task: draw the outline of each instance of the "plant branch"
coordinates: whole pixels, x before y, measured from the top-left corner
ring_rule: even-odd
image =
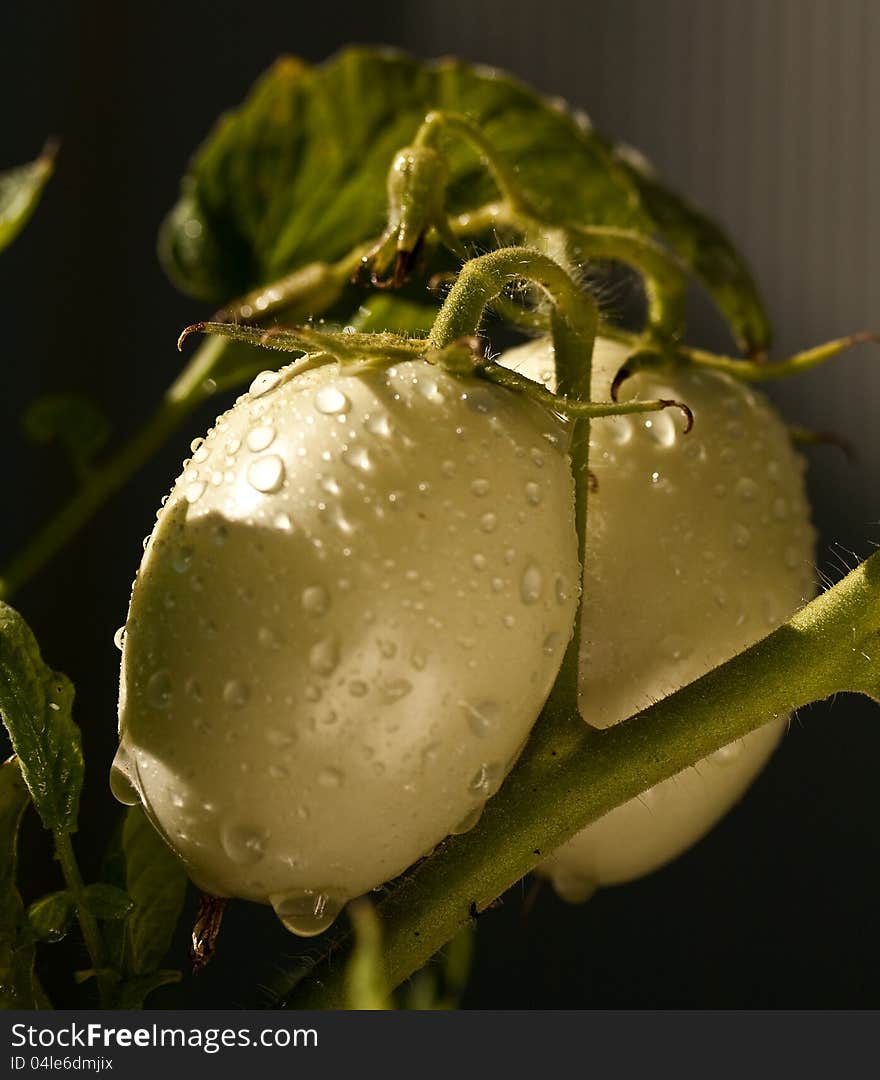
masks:
[[[598,733],[549,703],[527,748],[498,794],[489,800],[479,824],[471,832],[450,839],[405,877],[377,907],[382,926],[386,972],[393,987],[403,982],[470,921],[553,850],[601,815],[779,716],[838,692],[858,692],[880,699],[880,553],[876,553],[769,636],[713,671],[621,724]],[[339,946],[296,986],[284,1005],[289,1008],[338,1008],[344,1006],[344,945]]]
[[[84,894],[85,888],[73,848],[69,832],[57,828],[53,833],[56,853],[68,891],[72,897],[79,924],[98,986],[101,1006],[105,1008],[111,1007],[115,981],[107,966],[104,944],[97,922],[85,903]]]

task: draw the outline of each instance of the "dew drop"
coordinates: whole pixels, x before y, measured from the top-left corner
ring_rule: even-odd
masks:
[[[734,526],[732,533],[732,540],[733,544],[737,549],[744,550],[749,546],[751,539],[751,534],[750,529],[739,523]]]
[[[120,747],[115,756],[111,767],[109,780],[111,792],[118,802],[128,806],[136,805],[142,800],[133,780],[131,763],[128,753],[124,748]]]
[[[666,412],[662,412],[649,419],[644,421],[644,426],[650,438],[660,446],[666,448],[670,447],[676,442],[676,430],[675,421]]]
[[[789,512],[789,506],[787,501],[784,497],[779,497],[774,500],[772,507],[773,516],[777,520],[781,521],[787,519]]]
[[[362,680],[353,680],[349,683],[348,687],[350,695],[357,698],[363,698],[368,692],[368,684]]]
[[[538,506],[542,498],[542,494],[540,485],[534,482],[528,482],[525,486],[525,495],[527,503],[532,506]]]
[[[491,512],[486,512],[480,519],[480,527],[483,532],[490,533],[496,529],[497,525],[497,516]]]
[[[172,686],[169,672],[165,669],[160,669],[149,678],[146,688],[147,703],[153,708],[159,710],[166,710],[171,702]]]
[[[382,697],[388,703],[393,703],[400,700],[408,695],[412,690],[412,685],[407,679],[401,678],[388,681],[382,685]]]
[[[257,375],[252,382],[249,388],[249,393],[252,398],[258,398],[264,395],[276,387],[279,383],[281,379],[280,373],[268,370],[264,370]]]
[[[343,462],[348,466],[352,468],[363,472],[367,472],[371,470],[373,465],[372,460],[366,448],[360,446],[356,446],[343,452],[341,456]]]
[[[468,832],[477,825],[482,815],[484,807],[480,804],[468,813],[466,817],[459,822],[451,831],[451,835],[460,835]]]
[[[541,569],[534,563],[529,563],[525,569],[520,582],[520,594],[523,604],[530,605],[537,603],[541,598],[544,583]]]
[[[250,697],[250,692],[248,686],[240,680],[234,678],[228,680],[223,687],[222,697],[225,704],[233,708],[241,708],[246,705]]]
[[[265,730],[265,737],[267,742],[273,747],[277,749],[285,749],[290,747],[295,741],[295,736],[292,732],[277,728],[270,727]]]
[[[469,783],[468,790],[473,794],[488,797],[494,793],[502,778],[500,765],[484,762]]]
[[[485,569],[487,565],[487,561],[486,556],[481,553],[478,553],[473,555],[471,562],[474,569],[481,571]]]
[[[261,647],[273,651],[278,651],[281,647],[281,641],[273,630],[269,627],[264,626],[259,629],[257,635],[258,642]]]
[[[338,789],[343,785],[345,778],[344,773],[339,769],[332,767],[325,767],[318,773],[317,780],[318,784],[322,787],[330,789]]]
[[[247,481],[256,490],[263,493],[271,493],[280,489],[285,477],[285,470],[283,460],[278,455],[268,455],[252,461],[247,470]]]
[[[203,695],[200,682],[195,677],[189,677],[184,684],[184,692],[186,696],[198,704],[203,703]]]
[[[313,937],[327,930],[335,920],[344,906],[344,901],[333,896],[328,892],[320,890],[307,890],[303,889],[283,894],[276,894],[270,897],[270,902],[278,918],[289,932],[301,937]]]
[[[206,490],[206,485],[203,481],[197,480],[188,484],[185,490],[185,499],[189,504],[193,504],[199,500]]]
[[[304,611],[311,616],[320,616],[326,613],[330,606],[330,596],[326,588],[321,585],[315,585],[304,588],[301,598],[301,603]]]
[[[483,478],[477,478],[471,482],[471,490],[472,494],[478,497],[483,497],[489,493],[491,485],[487,479]]]
[[[737,496],[744,501],[749,502],[754,500],[758,492],[758,485],[750,477],[741,477],[737,482],[735,488]]]
[[[255,453],[261,452],[268,448],[274,440],[276,433],[274,427],[270,425],[259,425],[250,429],[246,438],[246,444],[249,450]]]
[[[500,708],[497,702],[490,700],[486,700],[475,704],[463,700],[458,703],[464,714],[471,732],[478,737],[486,737],[497,728],[500,720]]]
[[[327,637],[314,644],[309,652],[309,666],[316,673],[327,676],[333,673],[339,663],[339,653],[337,641],[332,637]]]
[[[391,433],[391,427],[387,415],[383,413],[371,414],[365,423],[365,427],[371,434],[382,437],[388,437]]]
[[[266,835],[264,831],[252,826],[235,823],[225,823],[221,829],[221,843],[226,854],[231,861],[239,865],[254,865],[264,857],[265,851]]]
[[[561,639],[561,635],[556,632],[550,632],[544,639],[542,646],[544,654],[549,655],[553,655],[558,649]]]
[[[335,387],[331,386],[321,387],[315,395],[314,401],[317,411],[326,415],[332,415],[347,412],[352,404],[345,394]]]
[[[425,669],[427,662],[427,658],[425,654],[419,651],[415,650],[411,653],[410,660],[411,666],[417,671],[421,671]]]
[[[113,642],[117,649],[123,651],[126,632],[126,627],[124,626],[119,627],[115,633],[113,638]]]
[[[282,765],[275,763],[269,765],[268,769],[268,773],[271,779],[278,781],[289,779],[290,774],[288,769]]]

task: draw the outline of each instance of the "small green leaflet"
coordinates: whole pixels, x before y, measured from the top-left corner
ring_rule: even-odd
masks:
[[[17,846],[19,824],[30,799],[17,759],[12,758],[0,765],[0,1009],[35,1008],[33,967],[34,961],[34,940],[16,884]]]
[[[86,397],[71,393],[49,395],[38,398],[27,407],[22,422],[23,429],[27,437],[36,444],[46,444],[57,442],[69,457],[76,475],[81,479],[85,477],[93,460],[107,442],[110,432],[109,422],[103,412]]]
[[[187,879],[183,866],[153,827],[140,807],[132,807],[127,811],[122,833],[122,846],[126,868],[126,891],[134,905],[126,924],[127,936],[126,965],[133,975],[146,975],[154,972],[165,958],[180,915],[186,893]]]
[[[749,356],[765,351],[770,344],[772,333],[770,322],[757,286],[749,268],[721,228],[707,216],[661,184],[644,165],[621,153],[618,160],[628,172],[639,191],[644,206],[654,223],[661,238],[702,283],[727,321],[738,347]]]
[[[83,894],[83,902],[88,911],[98,919],[107,920],[122,920],[134,909],[134,903],[125,891],[111,884],[103,882],[96,882],[85,887]]]
[[[0,173],[0,250],[9,245],[22,229],[35,209],[43,189],[53,171],[56,148],[51,142],[34,162]]]
[[[316,68],[290,57],[281,59],[260,79],[242,106],[224,116],[195,156],[182,185],[180,200],[164,222],[159,245],[166,271],[181,289],[205,301],[222,303],[313,261],[334,261],[380,233],[386,221],[386,177],[395,152],[410,143],[426,114],[434,108],[467,114],[514,164],[526,194],[549,220],[612,225],[645,230],[650,227],[631,179],[600,140],[573,116],[501,72],[469,66],[452,58],[426,64],[391,50],[351,48]],[[473,151],[453,145],[448,196],[451,212],[465,213],[495,198],[495,188]]]
[[[34,902],[28,909],[28,919],[34,935],[41,941],[56,942],[64,938],[67,933],[74,914],[73,898],[67,890],[49,894]]]
[[[72,718],[74,689],[67,677],[48,668],[43,662],[36,639],[22,616],[7,604],[0,602],[0,715],[10,735],[13,747],[19,759],[22,774],[44,826],[51,831],[75,832],[84,769],[79,730]]]

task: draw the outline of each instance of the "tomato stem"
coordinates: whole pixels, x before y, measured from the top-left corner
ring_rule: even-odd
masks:
[[[593,731],[559,701],[549,701],[529,744],[498,794],[489,800],[479,824],[470,832],[450,839],[398,882],[376,907],[383,927],[383,954],[390,985],[400,985],[481,911],[552,851],[597,818],[777,717],[839,692],[856,692],[880,699],[880,651],[876,648],[880,626],[880,551],[800,611],[789,622],[731,660],[622,723],[600,732]],[[329,955],[293,988],[284,1004],[287,1008],[339,1008],[345,1006],[345,946],[337,942]]]

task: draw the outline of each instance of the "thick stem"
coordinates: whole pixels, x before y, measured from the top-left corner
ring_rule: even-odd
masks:
[[[106,1008],[111,1006],[114,987],[114,979],[108,971],[104,945],[97,922],[87,907],[84,900],[84,885],[73,848],[70,834],[64,831],[58,830],[53,833],[56,853],[67,888],[73,899],[78,921],[98,985],[101,1006]]]
[[[451,839],[403,879],[377,907],[382,924],[386,970],[392,986],[404,981],[482,910],[558,846],[608,811],[781,715],[838,692],[856,691],[880,698],[880,553],[876,553],[839,583],[801,610],[792,620],[738,656],[631,719],[599,733],[580,723],[574,738],[576,719],[548,706],[542,718],[541,753],[533,752],[533,739],[499,793],[489,801],[479,824],[469,833]],[[323,961],[296,987],[285,1005],[290,1008],[343,1008],[345,959],[337,947],[331,961]]]

